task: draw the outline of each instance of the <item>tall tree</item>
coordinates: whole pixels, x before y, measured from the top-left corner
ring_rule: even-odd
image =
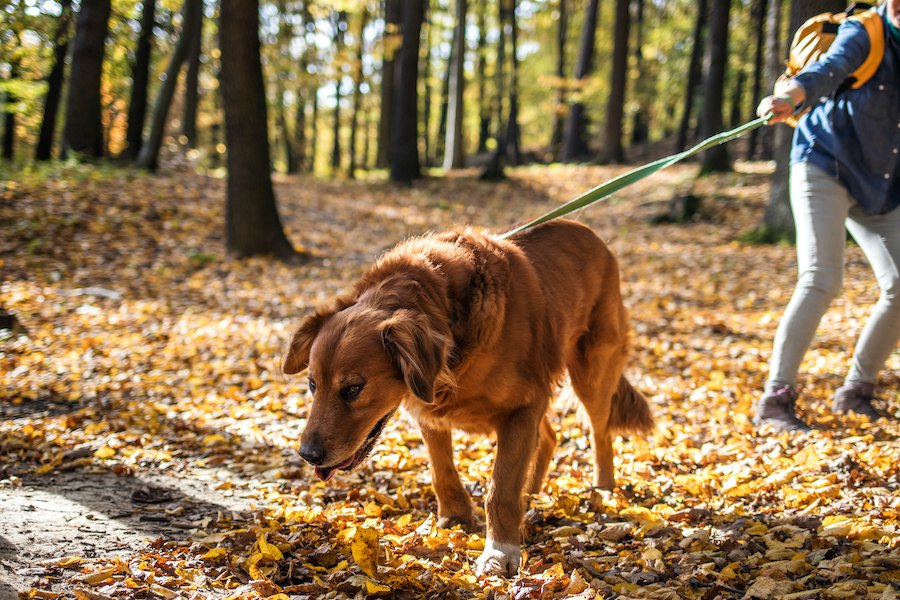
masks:
[[[460,168],[464,166],[463,124],[464,110],[463,100],[465,84],[465,38],[467,7],[467,0],[456,0],[456,30],[454,34],[454,45],[450,67],[451,76],[450,85],[447,134],[443,167],[447,169]]]
[[[771,91],[779,75],[784,67],[784,57],[781,49],[783,44],[782,35],[782,0],[769,0],[766,15],[766,25],[764,59],[765,80],[766,92]],[[757,130],[759,138],[760,152],[760,159],[769,160],[773,159],[772,148],[775,128],[766,127]]]
[[[425,0],[403,0],[401,25],[402,43],[396,65],[392,141],[391,180],[397,182],[408,182],[421,176],[418,149],[418,71],[419,39],[424,18]]]
[[[56,124],[65,75],[65,60],[68,51],[72,16],[71,0],[61,0],[60,5],[61,12],[53,40],[53,65],[49,74],[46,79],[48,85],[43,107],[43,115],[39,137],[35,152],[35,160],[50,160],[56,129]]]
[[[521,135],[519,123],[519,75],[518,42],[518,23],[516,15],[517,0],[510,0],[504,12],[509,26],[510,36],[510,64],[511,70],[509,84],[509,103],[508,120],[506,140],[507,152],[510,162],[515,165],[522,164]],[[501,7],[507,3],[501,2]]]
[[[347,24],[347,12],[333,10],[331,16],[333,31],[333,45],[337,70],[335,78],[335,98],[333,116],[333,141],[331,159],[331,167],[333,173],[341,170],[341,151],[340,136],[341,114],[341,89],[343,77],[342,66],[342,54]]]
[[[138,39],[134,62],[132,68],[132,85],[126,127],[126,148],[123,156],[133,159],[137,158],[143,142],[143,133],[146,117],[150,66],[155,22],[156,0],[144,0],[142,7],[141,26],[141,31]]]
[[[723,111],[726,71],[728,60],[728,29],[731,0],[711,0],[710,23],[710,33],[706,61],[708,66],[704,86],[704,92],[700,122],[701,138],[709,137],[721,131],[724,126]],[[704,151],[701,161],[701,173],[726,171],[731,168],[729,152],[727,145],[721,144]]]
[[[368,21],[368,12],[364,6],[360,12],[357,45],[357,51],[354,63],[354,82],[349,149],[350,160],[349,175],[353,177],[358,166],[357,149],[357,137],[362,100],[362,89],[364,73],[363,68],[365,49],[365,32]]]
[[[767,5],[767,0],[753,0],[751,7],[751,16],[754,23],[754,33],[755,43],[753,73],[751,87],[751,104],[754,109],[761,99],[761,91],[765,75],[764,66],[765,42],[765,28]],[[747,160],[751,160],[755,156],[760,129],[756,128],[748,134]]]
[[[645,11],[645,0],[636,0],[635,36],[636,40],[634,46],[634,67],[638,75],[635,85],[636,110],[634,111],[631,138],[631,143],[635,145],[642,144],[649,139],[649,126],[648,109],[652,79],[643,73],[644,63],[643,51],[644,37]]]
[[[585,104],[579,99],[571,105],[567,119],[564,137],[562,156],[563,161],[569,162],[587,157],[590,151],[587,142],[587,121]],[[575,80],[582,85],[593,69],[596,33],[599,4],[599,0],[588,0],[581,36],[575,72]]]
[[[385,30],[382,42],[382,65],[380,115],[378,129],[378,136],[376,168],[389,168],[391,163],[393,120],[394,115],[395,73],[397,69],[397,54],[403,42],[403,38],[400,27],[400,23],[402,16],[402,5],[401,0],[385,0]]]
[[[283,258],[295,257],[296,253],[285,235],[277,209],[270,173],[270,149],[267,129],[266,98],[260,56],[260,43],[258,33],[259,0],[221,0],[219,30],[221,54],[221,85],[224,104],[227,153],[226,244],[228,252],[238,257],[267,254]]]
[[[196,14],[202,10],[202,0],[184,0],[182,11],[182,30],[165,73],[165,77],[159,90],[155,102],[150,127],[146,141],[142,145],[135,164],[139,167],[153,171],[157,168],[160,150],[165,132],[166,122],[171,104],[176,88],[179,75],[187,58],[189,49],[193,43],[194,37],[198,36],[200,32],[198,28],[201,21]]]
[[[789,200],[789,159],[792,131],[786,124],[776,124],[774,133],[773,150],[776,166],[771,180],[769,201],[764,215],[761,229],[764,239],[775,241],[783,239],[793,239],[795,235],[795,228]],[[840,11],[846,6],[843,0],[792,0],[791,5],[788,38],[784,47],[788,47],[793,34],[808,18],[825,11]]]
[[[482,0],[478,14],[478,34],[476,51],[477,55],[476,76],[478,83],[478,108],[479,124],[477,152],[482,153],[487,151],[487,142],[490,137],[490,112],[487,91],[487,25],[486,21],[487,15],[487,0]]]
[[[603,155],[604,162],[620,163],[624,161],[624,154],[622,139],[625,99],[627,79],[630,21],[630,0],[616,0],[615,13],[613,60],[611,76],[610,93],[607,106],[607,116],[605,130],[605,143]]]
[[[685,91],[683,110],[676,141],[676,150],[680,152],[686,148],[689,136],[690,124],[694,110],[696,94],[702,80],[702,74],[704,47],[704,37],[708,13],[708,0],[697,0],[697,15],[693,35],[693,42]]]
[[[558,13],[555,73],[556,81],[556,93],[553,126],[549,148],[553,158],[559,160],[563,135],[566,95],[565,75],[566,63],[566,53],[568,30],[568,0],[558,0]]]
[[[108,25],[111,8],[110,0],[82,0],[76,27],[66,108],[66,118],[63,136],[63,153],[73,151],[90,158],[98,158],[103,155],[104,141],[101,108],[101,81]]]
[[[506,94],[505,74],[506,52],[506,14],[508,10],[509,0],[499,0],[498,5],[498,30],[497,51],[494,78],[495,83],[494,106],[494,111],[496,118],[496,133],[495,138],[496,146],[490,158],[481,175],[481,179],[494,181],[504,179],[505,175],[504,165],[506,160],[508,133],[508,121],[504,119],[504,98]]]
[[[14,155],[14,151],[16,124],[16,109],[14,105],[17,101],[15,94],[9,89],[6,90],[4,102],[5,106],[4,123],[4,133],[2,143],[2,157],[7,160],[12,160]],[[13,83],[19,76],[19,61],[17,57],[10,66],[10,76],[9,81]]]
[[[187,56],[187,68],[185,80],[184,113],[182,121],[182,130],[187,142],[187,147],[192,149],[198,147],[197,116],[199,101],[199,75],[201,63],[201,57],[203,30],[203,12],[202,7],[193,16],[196,22],[191,25],[193,33]]]

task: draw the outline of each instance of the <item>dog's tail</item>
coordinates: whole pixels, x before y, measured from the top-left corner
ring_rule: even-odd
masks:
[[[618,387],[612,398],[609,425],[611,430],[621,433],[646,433],[653,429],[655,422],[649,404],[643,395],[633,387],[623,375],[620,379]]]

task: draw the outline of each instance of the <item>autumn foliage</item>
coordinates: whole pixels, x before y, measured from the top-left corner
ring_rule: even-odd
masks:
[[[488,185],[468,171],[398,189],[380,180],[327,182],[304,178],[276,179],[276,194],[290,240],[312,258],[299,265],[258,258],[236,262],[223,254],[224,182],[185,173],[161,177],[75,167],[9,176],[0,190],[0,306],[16,318],[0,339],[0,490],[11,499],[68,472],[133,490],[128,505],[109,508],[124,524],[148,517],[161,531],[130,547],[107,550],[112,539],[97,539],[93,555],[71,555],[65,543],[0,557],[8,578],[33,598],[516,598],[895,598],[900,574],[900,449],[897,420],[872,422],[828,412],[831,391],[840,385],[858,329],[878,291],[858,248],[850,248],[844,292],[830,311],[805,362],[800,412],[814,427],[812,434],[759,435],[749,421],[750,408],[764,382],[772,335],[791,290],[795,266],[792,247],[744,245],[737,238],[755,225],[764,207],[768,174],[759,164],[699,181],[693,191],[706,199],[699,220],[685,225],[650,225],[674,193],[690,185],[697,167],[686,164],[649,178],[580,215],[617,253],[634,331],[629,377],[652,403],[659,426],[649,438],[616,441],[618,487],[613,493],[592,490],[589,438],[564,386],[552,419],[561,439],[544,492],[532,498],[526,521],[526,561],[517,579],[475,578],[471,565],[484,546],[483,532],[439,529],[424,445],[406,417],[394,416],[369,462],[324,484],[295,455],[306,412],[305,378],[280,376],[277,365],[291,327],[307,309],[346,287],[386,248],[408,236],[461,223],[496,229],[530,218],[624,170],[607,167],[541,167],[512,169],[510,181]],[[482,502],[493,456],[490,439],[456,436],[459,471],[478,504]],[[900,413],[900,354],[893,354],[880,385],[883,410]],[[0,510],[0,534],[17,546],[16,515]],[[177,481],[190,483],[195,495],[178,491]]]

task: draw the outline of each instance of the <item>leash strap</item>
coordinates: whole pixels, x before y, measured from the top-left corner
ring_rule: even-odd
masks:
[[[597,202],[626,187],[664,168],[706,149],[726,142],[738,137],[762,125],[772,118],[772,114],[751,121],[731,130],[725,131],[709,138],[682,152],[662,158],[648,164],[629,171],[598,186],[533,220],[504,233],[498,237],[504,239],[540,224],[565,215]]]

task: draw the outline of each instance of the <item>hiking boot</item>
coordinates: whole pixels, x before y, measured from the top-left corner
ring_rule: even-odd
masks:
[[[874,390],[874,384],[868,383],[855,382],[846,384],[837,389],[833,397],[832,406],[832,411],[840,413],[846,413],[853,412],[866,417],[871,420],[876,420],[882,416],[872,405],[873,394]]]
[[[774,391],[766,392],[760,399],[755,408],[755,414],[752,422],[758,427],[768,424],[778,431],[809,431],[810,427],[796,416],[794,408],[798,395],[790,386],[785,386]]]

